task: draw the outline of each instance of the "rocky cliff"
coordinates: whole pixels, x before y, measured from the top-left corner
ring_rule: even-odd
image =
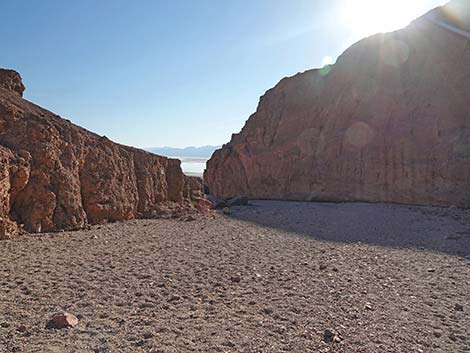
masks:
[[[249,119],[240,133],[232,136],[231,141],[213,155],[207,166],[205,180],[212,194],[226,198],[244,193],[252,198],[269,199],[389,202],[470,207],[470,32],[470,2],[466,0],[454,0],[444,7],[433,10],[400,31],[372,36],[353,45],[340,56],[335,65],[318,70],[311,70],[283,80],[261,98],[257,111]]]
[[[0,70],[0,238],[13,236],[22,228],[30,232],[38,232],[81,229],[90,224],[131,219],[149,216],[163,204],[190,204],[199,197],[201,185],[182,173],[179,160],[162,157],[133,148],[119,145],[79,127],[66,120],[23,99],[22,95],[24,88],[19,74],[10,70]]]

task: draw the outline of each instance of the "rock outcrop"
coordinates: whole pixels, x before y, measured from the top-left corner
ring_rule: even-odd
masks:
[[[21,98],[26,87],[23,85],[21,76],[17,72],[13,70],[1,69],[0,67],[0,88],[3,88],[11,92],[16,92]]]
[[[201,194],[203,185],[182,174],[179,160],[158,156],[144,151],[114,143],[105,137],[101,137],[75,125],[68,121],[23,99],[24,86],[18,73],[10,70],[0,70],[0,238],[14,236],[21,228],[30,232],[39,232],[80,229],[92,224],[150,216],[154,210],[163,204],[190,205],[194,203],[192,195]]]
[[[283,80],[262,97],[256,113],[251,116],[240,133],[232,136],[231,141],[215,153],[207,165],[205,180],[212,194],[225,198],[243,194],[251,198],[268,199],[384,202],[470,207],[470,27],[470,0],[453,0],[448,5],[431,11],[400,31],[372,36],[353,45],[339,57],[336,64],[319,70],[311,70]]]

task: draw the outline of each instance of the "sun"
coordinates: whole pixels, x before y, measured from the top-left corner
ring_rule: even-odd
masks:
[[[415,0],[343,0],[341,4],[341,22],[356,35],[367,36],[377,33],[390,32],[407,26],[410,22],[435,6],[445,3],[445,1]]]

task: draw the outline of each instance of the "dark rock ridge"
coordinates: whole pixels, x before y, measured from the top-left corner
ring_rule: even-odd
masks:
[[[282,80],[262,97],[255,114],[251,116],[240,133],[233,135],[231,141],[216,152],[206,165],[205,180],[211,193],[223,198],[244,194],[250,198],[268,199],[387,202],[470,207],[470,73],[470,0],[454,0],[445,6],[431,11],[402,30],[391,33],[374,35],[355,44],[342,54],[335,65],[318,70],[311,70]]]
[[[194,178],[188,178],[182,173],[179,160],[159,156],[137,149],[117,144],[77,126],[44,109],[21,98],[24,88],[19,74],[10,70],[0,70],[0,238],[14,236],[23,226],[26,231],[39,232],[80,229],[92,224],[150,216],[162,204],[190,206],[200,197],[202,184]]]

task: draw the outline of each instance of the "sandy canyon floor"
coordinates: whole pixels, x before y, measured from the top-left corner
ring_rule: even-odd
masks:
[[[376,204],[325,204],[255,201],[251,206],[233,209],[232,216],[216,215],[215,219],[203,218],[190,222],[170,220],[145,220],[97,226],[88,231],[30,236],[0,243],[0,352],[152,352],[156,353],[197,352],[470,352],[470,212],[461,210]],[[53,314],[63,311],[75,314],[81,320],[74,329],[46,330],[46,323]],[[339,342],[326,343],[322,340],[326,329],[336,330]]]

